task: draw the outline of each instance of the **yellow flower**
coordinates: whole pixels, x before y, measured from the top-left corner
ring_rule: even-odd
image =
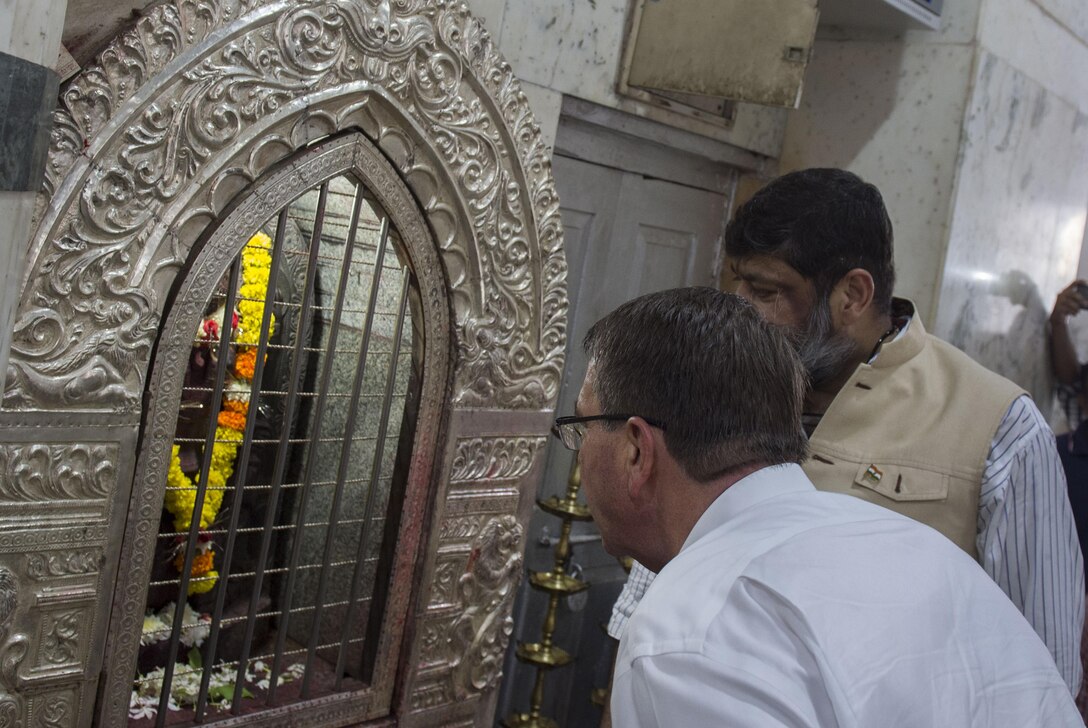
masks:
[[[270,273],[272,239],[259,231],[249,239],[242,251],[242,278],[237,305],[238,327],[234,337],[235,344],[244,349],[236,355],[235,377],[229,395],[224,400],[211,450],[208,476],[199,520],[201,529],[211,528],[221,508],[227,483],[233,472],[238,449],[243,439],[242,429],[248,407],[248,387],[243,383],[253,377],[253,366],[238,368],[237,362],[248,354],[254,361],[267,297]],[[168,469],[164,506],[174,517],[174,529],[181,533],[190,529],[194,515],[199,477],[191,478],[181,469],[179,447],[174,444]],[[203,576],[194,577],[189,586],[189,595],[211,591],[218,578],[217,572],[211,569],[211,551],[201,564],[209,568]],[[225,311],[216,313],[216,320],[225,323],[227,318]],[[272,315],[269,334],[274,330],[275,319]]]
[[[218,579],[218,572],[214,570],[210,570],[201,576],[192,578],[189,583],[188,590],[188,595],[200,594],[208,592],[214,587]]]

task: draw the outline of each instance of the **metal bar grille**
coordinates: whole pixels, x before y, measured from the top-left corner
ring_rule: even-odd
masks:
[[[348,617],[350,617],[353,604],[358,595],[362,574],[362,567],[368,543],[366,524],[372,517],[375,504],[375,489],[371,488],[367,494],[363,527],[358,544],[356,559],[357,567],[353,575],[349,599]],[[341,646],[338,652],[335,670],[336,688],[340,689],[343,679],[346,657],[345,649],[351,624],[350,619],[346,617],[341,635]],[[406,274],[402,282],[400,304],[402,315],[397,324],[398,335],[394,338],[396,343],[400,341],[399,335],[407,305],[407,297],[409,278]],[[380,439],[384,442],[390,409],[387,401],[383,410],[379,434]],[[380,462],[376,457],[373,468],[372,479],[379,472]],[[391,372],[390,383],[393,376]]]
[[[179,596],[187,593],[193,561],[195,555],[204,501],[206,497],[208,478],[212,463],[212,447],[205,447],[200,470],[199,484],[195,498],[179,586]],[[167,659],[162,680],[164,688],[160,695],[156,726],[162,728],[165,724],[169,703],[171,682],[179,648],[184,609],[175,608]],[[227,298],[224,310],[233,310],[241,264],[236,260],[230,269]],[[219,365],[217,369],[212,403],[214,409],[218,409],[226,382],[226,365]],[[221,331],[218,344],[218,361],[223,363],[227,361],[231,339]],[[217,419],[209,418],[206,440],[210,442],[215,438]]]
[[[360,354],[352,391],[352,405],[349,410],[349,432],[353,429],[366,368],[373,318],[368,316],[364,329],[363,344],[360,349]],[[330,525],[326,538],[323,559],[323,566],[319,581],[317,602],[318,610],[314,618],[315,627],[319,623],[321,606],[327,585],[328,571],[337,524],[334,520]],[[389,228],[386,221],[381,230],[374,276],[371,285],[371,311],[376,307],[379,289],[381,271],[387,245]],[[341,481],[346,477],[351,448],[348,443],[344,443],[341,448],[337,479]],[[313,629],[306,664],[306,672],[310,670],[317,641],[318,629]],[[338,486],[334,492],[333,513],[335,517],[344,487]],[[302,693],[304,698],[308,696],[310,685],[310,676],[304,673]],[[375,462],[380,462],[382,449],[380,445],[375,446]],[[365,515],[363,520],[364,527],[360,538],[361,542],[365,542]],[[372,488],[368,491],[372,493],[377,490]],[[391,366],[390,371],[395,371],[395,367]],[[395,346],[397,339],[396,334],[394,338]],[[372,475],[371,481],[376,482]],[[387,390],[386,397],[390,396]]]
[[[244,439],[235,481],[235,507],[232,512],[221,575],[222,585],[229,583],[231,576],[231,564],[238,527],[238,522],[245,485],[246,472],[252,450],[254,429],[256,424],[257,407],[249,407],[247,411]],[[273,308],[267,304],[262,313],[261,328],[254,368],[254,376],[250,383],[249,402],[256,402],[259,392],[259,383],[263,375]],[[287,212],[285,208],[280,214],[272,254],[266,300],[274,301],[281,256],[277,253],[282,247]],[[222,623],[222,617],[227,592],[226,588],[220,588],[217,594],[209,640],[208,664],[214,664],[216,647]],[[204,716],[210,682],[211,670],[205,670],[202,675],[195,711],[196,722],[201,722]]]
[[[266,703],[273,704],[288,633],[290,610],[303,543],[302,537],[293,539],[287,585],[283,598],[285,602],[284,612],[278,631]],[[357,194],[349,236],[349,243],[344,253],[337,292],[336,305],[328,348],[335,349],[350,270],[354,239],[356,234],[362,199]],[[333,357],[326,357],[321,376],[321,394],[317,397],[314,425],[314,439],[319,441],[322,426],[326,400],[324,393],[328,391],[334,361]],[[298,509],[297,526],[300,530],[305,520],[307,507],[312,489],[306,487],[312,482],[319,449],[311,446],[308,453],[306,470],[303,482],[301,504]],[[367,313],[367,328],[364,334],[364,345],[360,348],[365,358],[365,342],[369,335],[369,326],[376,301],[376,290],[381,273],[383,245],[375,268],[372,284],[371,307]],[[383,221],[383,242],[386,236],[387,222]],[[310,629],[315,636],[318,631],[315,623]],[[329,524],[330,529],[335,528],[335,517]],[[349,419],[355,414],[349,412]]]
[[[246,245],[269,252],[267,296],[263,300],[243,294],[241,253],[213,294],[228,313],[243,303],[263,304],[259,339],[234,342],[225,312],[212,363],[214,380],[185,379],[179,416],[193,423],[207,421],[203,438],[189,426],[175,435],[174,446],[196,454],[195,500],[188,528],[160,527],[158,549],[181,572],[171,579],[159,569],[148,583],[149,617],[171,593],[174,597],[173,618],[143,631],[141,644],[165,647],[165,664],[134,680],[134,691],[158,689],[155,727],[204,724],[225,710],[234,716],[287,700],[305,702],[319,692],[363,689],[361,656],[375,639],[365,628],[384,557],[370,534],[387,528],[386,504],[398,485],[393,465],[405,408],[414,404],[411,356],[403,352],[416,330],[405,322],[411,278],[400,254],[386,255],[400,241],[387,216],[361,185],[341,176],[323,184],[277,213],[271,245]],[[247,403],[240,442],[216,430],[228,396]],[[255,352],[251,378],[243,394],[228,376],[230,353]],[[231,478],[208,483],[216,444],[237,445]],[[214,543],[218,573],[193,572],[200,543]],[[178,681],[186,693],[185,715],[170,716],[173,684]],[[223,503],[212,523],[201,523],[202,508],[211,493]],[[202,608],[190,609],[190,585],[209,588]],[[264,670],[259,703],[248,702],[257,664]],[[300,687],[277,697],[281,679],[300,678]],[[193,351],[212,355],[204,335],[193,339]],[[183,498],[190,485],[166,485],[165,492]],[[233,690],[221,691],[226,674]]]
[[[271,506],[267,508],[266,530],[262,539],[257,570],[252,590],[242,654],[237,671],[231,709],[232,714],[239,714],[244,693],[245,669],[252,644],[255,621],[273,532],[274,520],[279,502],[280,492],[287,461],[290,426],[297,403],[296,395],[298,388],[302,355],[301,349],[307,324],[307,311],[314,297],[320,236],[320,227],[323,222],[329,184],[325,183],[321,187],[314,230],[311,240],[302,306],[299,313],[296,346],[292,356],[290,386],[286,400],[284,419],[281,429],[281,439],[277,453],[272,485]]]

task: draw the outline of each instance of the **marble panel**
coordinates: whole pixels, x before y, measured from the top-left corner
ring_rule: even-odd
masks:
[[[15,311],[20,291],[25,264],[27,241],[30,231],[30,225],[35,203],[35,194],[30,192],[12,192],[0,191],[0,219],[6,220],[6,224],[0,227],[0,371],[6,371]]]
[[[979,43],[984,49],[1001,58],[1067,102],[1084,112],[1088,112],[1088,75],[1083,72],[1088,66],[1088,46],[1031,0],[987,0],[983,5],[979,26]]]
[[[519,78],[554,90],[605,103],[612,95],[619,66],[628,2],[624,0],[596,0],[592,2],[571,2],[567,0],[510,0],[503,18],[502,51]]]
[[[1050,399],[1049,366],[1046,353],[1046,317],[1057,293],[1077,271],[1088,200],[1088,117],[1003,60],[985,51],[980,54],[976,81],[967,115],[945,267],[934,332],[967,352],[970,356],[1026,388],[1045,408]]]
[[[501,36],[503,20],[506,6],[506,0],[467,0],[466,4],[475,17],[479,18],[498,47],[502,49],[502,40]]]
[[[67,0],[8,0],[0,11],[0,50],[16,57],[51,68],[56,64],[64,25]]]
[[[1082,0],[1034,0],[1037,4],[1061,23],[1083,43],[1088,44],[1088,5]]]
[[[842,167],[855,172],[881,189],[895,230],[898,295],[913,299],[927,324],[931,322],[938,281],[943,262],[958,145],[969,83],[973,52],[969,45],[884,42],[840,42],[819,40],[808,70],[801,107],[790,114],[780,164],[781,173],[814,166]]]

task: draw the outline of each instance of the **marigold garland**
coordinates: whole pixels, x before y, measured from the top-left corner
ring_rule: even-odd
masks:
[[[235,358],[234,371],[235,375],[246,380],[251,380],[255,373],[256,353],[255,349],[250,348],[237,354]]]
[[[235,380],[228,385],[217,420],[207,484],[200,515],[200,529],[207,529],[212,525],[221,507],[227,482],[233,473],[237,452],[243,438],[248,409],[250,383],[254,375],[256,355],[269,280],[271,261],[271,238],[259,231],[247,243],[242,252],[242,278],[236,311],[231,318],[233,340],[242,350],[237,352],[233,369]],[[179,446],[174,445],[168,471],[164,506],[174,517],[174,528],[179,532],[187,531],[191,526],[196,502],[198,476],[191,479],[181,468]],[[188,595],[206,593],[214,587],[218,579],[218,572],[214,570],[214,555],[210,542],[206,542],[193,561],[188,589]],[[221,335],[221,326],[226,326],[226,311],[217,311],[203,321],[198,334],[211,344]],[[180,573],[184,567],[184,553],[180,553],[173,562]],[[272,315],[269,334],[274,330],[275,319]]]
[[[218,416],[218,424],[226,428],[240,431],[244,430],[246,421],[246,415],[224,409]]]
[[[191,567],[191,576],[201,576],[210,571],[214,560],[213,552],[210,549],[202,553],[195,553]],[[174,561],[175,568],[180,572],[184,566],[185,555],[183,551],[177,554]]]

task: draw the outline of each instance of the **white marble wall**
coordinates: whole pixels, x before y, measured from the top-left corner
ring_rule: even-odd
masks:
[[[821,26],[806,79],[801,107],[789,116],[779,166],[780,173],[813,166],[831,166],[849,169],[876,185],[884,196],[895,231],[897,294],[914,300],[925,323],[932,326],[936,313],[937,295],[943,267],[963,119],[970,86],[981,0],[946,2],[939,31],[915,30],[898,33]]]
[[[802,106],[789,120],[780,165],[781,172],[817,166],[846,167],[881,189],[895,230],[897,294],[914,300],[927,325],[932,319],[943,260],[958,147],[973,57],[972,47],[958,43],[905,43],[893,41],[847,41],[819,39],[807,74]]]
[[[985,365],[1024,386],[1044,406],[1050,401],[1049,366],[1046,354],[1046,319],[1056,294],[1077,271],[1088,203],[1088,116],[1006,60],[984,49],[980,53],[975,85],[964,128],[964,136],[935,331]]]
[[[0,379],[6,371],[15,310],[24,271],[27,246],[36,194],[30,191],[0,191],[0,220],[5,221],[0,227]],[[58,56],[67,0],[7,0],[0,9],[0,51],[37,64],[54,67]]]
[[[1039,0],[1038,4],[1032,0],[985,0],[979,20],[978,39],[980,47],[1005,60],[1055,94],[1088,113],[1088,38],[1083,34],[1079,37],[1042,6],[1053,6],[1056,11],[1066,13],[1071,23],[1078,16],[1082,23],[1088,23],[1088,4],[1081,0]],[[1078,10],[1062,10],[1067,6]]]
[[[631,100],[621,98],[614,92],[619,74],[629,0],[467,0],[468,6],[479,17],[520,79],[542,88],[634,113],[645,113],[645,107]],[[760,154],[775,157],[779,156],[787,115],[786,110],[740,104],[733,127],[716,135],[721,140]],[[534,109],[544,127],[545,121],[541,111]]]
[[[1088,43],[1088,4],[1081,0],[1035,0],[1038,6],[1044,10],[1062,25],[1082,41]]]
[[[896,230],[897,293],[914,298],[929,328],[1032,392],[1045,408],[1050,398],[1045,322],[1055,295],[1078,271],[1088,203],[1088,6],[1083,0],[966,0],[948,3],[940,32],[911,31],[892,38],[828,29],[817,43],[801,109],[789,118],[780,165],[782,171],[817,165],[845,166],[878,185],[884,193]]]

